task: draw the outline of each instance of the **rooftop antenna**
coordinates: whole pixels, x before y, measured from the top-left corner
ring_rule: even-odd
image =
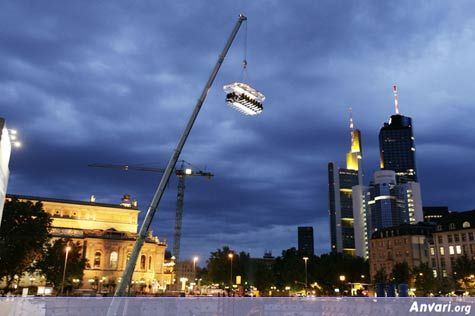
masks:
[[[398,98],[397,85],[393,85],[393,92],[394,98],[395,112],[396,114],[400,114],[399,113]]]

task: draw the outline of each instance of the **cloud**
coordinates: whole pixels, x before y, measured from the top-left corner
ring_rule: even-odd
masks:
[[[216,174],[212,180],[186,179],[183,255],[206,253],[227,243],[238,249],[250,249],[253,255],[260,256],[268,244],[275,253],[296,244],[296,226],[313,224],[319,252],[329,250],[328,230],[327,163],[332,160],[342,165],[349,146],[348,107],[353,107],[355,121],[363,136],[365,178],[369,180],[378,166],[378,130],[393,112],[391,84],[399,84],[401,111],[414,119],[418,164],[425,204],[445,204],[458,209],[474,208],[466,195],[474,170],[468,158],[473,140],[471,74],[475,69],[473,58],[474,34],[469,2],[381,2],[349,3],[329,1],[290,3],[270,1],[251,2],[163,3],[142,2],[131,4],[125,1],[63,4],[57,0],[40,4],[5,1],[0,12],[1,57],[4,62],[0,70],[0,115],[20,131],[25,147],[12,155],[9,193],[83,199],[95,193],[99,201],[118,202],[122,194],[130,193],[137,198],[142,209],[146,209],[160,178],[160,174],[94,169],[85,166],[95,162],[165,166],[192,109],[239,13],[244,10],[249,19],[238,35],[201,111],[181,157],[198,169],[206,169]],[[240,79],[246,33],[249,81],[267,96],[263,115],[253,118],[245,117],[225,106],[222,85]],[[153,226],[157,234],[172,242],[177,179],[172,178]]]

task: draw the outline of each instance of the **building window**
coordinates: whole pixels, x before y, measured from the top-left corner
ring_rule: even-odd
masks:
[[[431,258],[431,263],[433,268],[436,268],[436,262],[435,258]]]
[[[455,254],[454,247],[453,246],[449,246],[449,253],[450,255],[454,255]]]
[[[475,254],[475,244],[470,244],[470,249],[472,254]]]
[[[444,256],[445,254],[445,252],[444,247],[440,247],[439,249],[440,255]]]
[[[470,232],[468,233],[469,241],[473,241],[474,239],[474,237],[473,232]]]
[[[459,236],[459,234],[454,234],[454,240],[455,242],[459,242],[460,241]]]
[[[444,270],[442,272],[443,277],[447,277],[447,272],[448,271]]]
[[[118,257],[118,253],[116,251],[112,251],[114,252],[111,252],[110,257],[110,268],[113,269],[117,269]]]
[[[437,270],[434,269],[433,272],[434,277],[437,278]]]
[[[430,247],[430,252],[431,256],[434,256],[435,255],[435,251],[434,247]]]
[[[443,239],[442,236],[438,236],[438,243],[443,243]]]
[[[462,250],[460,245],[456,245],[456,254],[462,254]]]
[[[449,243],[453,242],[453,240],[452,235],[447,235],[447,238]]]
[[[464,228],[470,228],[471,226],[469,222],[467,221],[465,221],[462,226]]]
[[[452,230],[454,230],[456,228],[455,223],[450,223],[449,225],[449,229]]]
[[[100,268],[101,260],[101,252],[97,251],[98,252],[95,252],[93,264],[94,269],[95,268]]]
[[[141,270],[145,270],[146,266],[146,256],[144,255],[142,255],[140,261],[140,268]]]
[[[149,270],[152,270],[152,256],[150,256],[149,259]]]
[[[466,235],[467,234],[463,233],[461,235],[462,242],[465,242],[466,240]]]
[[[441,268],[444,269],[446,268],[445,260],[443,258],[441,261]]]

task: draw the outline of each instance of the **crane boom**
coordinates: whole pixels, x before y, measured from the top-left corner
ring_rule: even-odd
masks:
[[[116,169],[126,171],[145,171],[163,173],[165,172],[165,169],[161,168],[147,167],[143,166],[129,165],[107,164],[99,163],[95,163],[93,164],[89,164],[88,167],[92,167],[107,168]]]
[[[213,83],[225,58],[239,30],[242,23],[248,18],[241,14],[238,19],[222,51],[218,57],[218,59],[205,85],[190,117],[179,139],[175,149],[173,151],[165,171],[157,188],[148,209],[133,248],[129,259],[123,272],[121,280],[116,289],[114,296],[125,296],[126,290],[130,285],[134,269],[142,247],[154,216],[170,177],[175,167],[182,150],[195,121]],[[108,315],[116,312],[115,309],[109,309]]]

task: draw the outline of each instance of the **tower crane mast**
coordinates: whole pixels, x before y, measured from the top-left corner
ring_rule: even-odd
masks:
[[[174,231],[173,252],[176,262],[178,262],[180,256],[181,234],[183,217],[184,207],[185,183],[185,178],[191,176],[202,176],[209,179],[214,176],[211,172],[201,171],[202,170],[195,171],[190,168],[185,168],[185,163],[191,165],[185,161],[180,159],[181,164],[180,168],[175,169],[175,174],[178,178],[177,192],[176,209]],[[162,174],[166,171],[164,168],[159,168],[137,165],[125,165],[113,164],[95,163],[87,166],[92,167],[106,168],[126,171],[135,171],[156,172]]]

